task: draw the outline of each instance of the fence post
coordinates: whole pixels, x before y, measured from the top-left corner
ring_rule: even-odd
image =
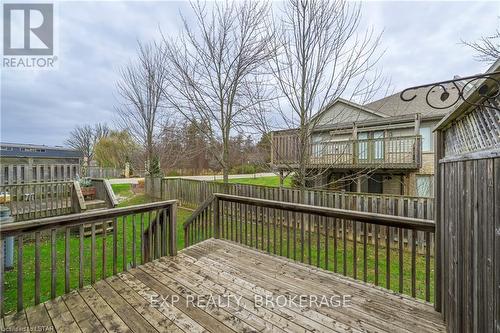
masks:
[[[214,196],[214,208],[213,212],[214,224],[214,237],[217,239],[221,238],[220,237],[220,228],[219,209],[219,200],[218,196]]]
[[[176,233],[177,215],[177,201],[170,206],[170,212],[169,216],[170,220],[169,227],[170,228],[169,233],[169,248],[170,256],[174,256],[177,255],[177,237]]]

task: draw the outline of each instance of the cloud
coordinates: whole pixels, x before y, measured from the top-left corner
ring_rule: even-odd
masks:
[[[63,2],[57,3],[56,13],[59,23],[57,27],[59,39],[59,68],[52,71],[2,71],[1,84],[1,141],[26,142],[55,145],[61,145],[73,127],[79,124],[101,122],[111,123],[116,119],[113,110],[117,102],[116,87],[118,69],[132,59],[136,50],[137,40],[150,41],[159,38],[159,25],[164,32],[175,35],[181,28],[179,10],[189,16],[189,4],[185,2]],[[473,52],[459,44],[460,39],[474,40],[498,28],[499,3],[489,2],[363,2],[363,26],[374,26],[377,31],[384,30],[382,47],[387,50],[380,63],[386,75],[391,77],[393,85],[398,90],[408,86],[452,78],[454,74],[467,75],[484,71],[486,66],[473,60]]]

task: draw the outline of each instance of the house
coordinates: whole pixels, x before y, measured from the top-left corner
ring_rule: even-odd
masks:
[[[79,151],[58,146],[54,147],[42,145],[11,143],[2,143],[0,145],[0,163],[1,167],[0,174],[0,184],[4,185],[21,184],[37,182],[61,181],[74,179],[77,174],[80,174],[80,164],[82,160],[82,155]]]
[[[364,105],[338,98],[311,119],[314,124],[306,152],[307,166],[307,186],[349,191],[433,197],[434,157],[434,138],[432,130],[450,109],[449,108],[437,109],[430,107],[426,102],[426,98],[438,102],[441,94],[440,87],[428,95],[413,91],[404,96],[410,99],[415,93],[415,98],[409,102],[402,101],[398,93]],[[298,169],[299,151],[298,129],[272,132],[273,139],[271,165],[282,174]],[[455,97],[457,90],[455,86],[449,84],[450,99]]]

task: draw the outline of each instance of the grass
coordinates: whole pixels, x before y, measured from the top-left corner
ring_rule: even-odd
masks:
[[[244,178],[239,178],[229,179],[229,183],[234,183],[254,185],[261,185],[266,186],[279,187],[279,176],[269,176],[267,177]],[[284,187],[291,187],[291,177],[286,177],[284,180]],[[222,180],[218,180],[218,182],[222,182]]]
[[[123,228],[125,224],[126,256],[126,263],[129,267],[132,262],[132,254],[133,224],[136,224],[136,260],[140,264],[140,247],[139,243],[140,225],[140,216],[136,216],[134,222],[132,215],[125,218],[119,218],[117,228],[117,270],[122,272],[124,259],[122,251],[124,235]],[[25,236],[23,248],[23,272],[22,276],[24,308],[34,305],[34,294],[35,276],[34,265],[35,251],[34,236]],[[42,302],[50,299],[51,282],[50,278],[51,266],[51,252],[50,235],[42,233],[40,248],[40,262],[41,268],[40,289]],[[14,269],[5,273],[5,300],[4,307],[6,313],[16,309],[17,299],[17,240],[14,246]],[[65,263],[65,242],[64,231],[57,232],[56,243],[56,295],[64,295],[65,283],[64,279]],[[78,289],[79,273],[79,236],[72,233],[69,244],[70,250],[70,289]],[[84,285],[91,284],[91,237],[84,237]],[[95,245],[96,251],[95,267],[96,271],[96,280],[101,279],[103,270],[103,246],[104,240],[102,235],[96,235],[96,241]],[[183,223],[191,215],[191,211],[183,209],[177,209],[177,245],[180,250],[184,245]],[[106,276],[112,275],[113,269],[113,248],[112,233],[108,232],[106,239]],[[150,202],[151,200],[146,195],[135,195],[120,203],[121,207]],[[146,229],[149,222],[149,215],[145,213],[144,218]],[[154,217],[150,220],[154,221]]]
[[[111,186],[115,195],[123,197],[130,197],[134,195],[133,191],[132,190],[132,184],[112,184]]]

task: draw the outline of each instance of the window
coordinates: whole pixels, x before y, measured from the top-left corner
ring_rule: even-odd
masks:
[[[433,150],[433,137],[432,132],[430,127],[421,127],[419,131],[420,136],[421,134],[422,140],[422,151],[425,152],[432,152]]]
[[[416,180],[416,192],[417,196],[424,197],[433,197],[434,195],[434,191],[433,176],[429,175],[417,175]]]
[[[323,147],[322,143],[321,145],[322,139],[322,137],[318,135],[314,135],[313,137],[312,135],[312,156],[317,157],[319,157],[323,155],[322,151]]]
[[[37,182],[38,181],[37,172],[37,167],[35,166],[33,166],[32,171],[32,180],[33,182]]]
[[[13,183],[17,183],[17,167],[15,164],[13,167]]]

